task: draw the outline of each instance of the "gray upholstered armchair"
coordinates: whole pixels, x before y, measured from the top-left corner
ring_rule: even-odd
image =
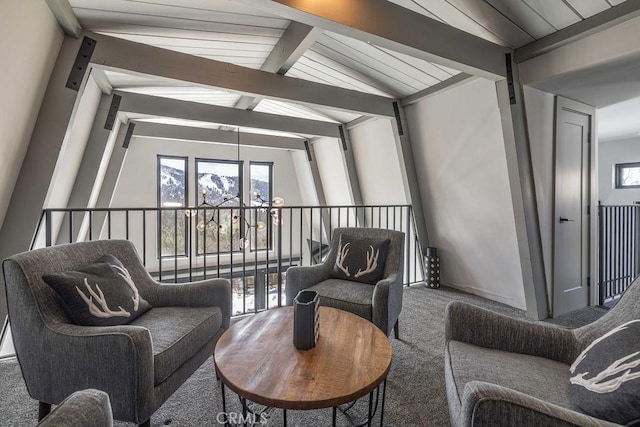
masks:
[[[62,402],[48,415],[38,423],[38,427],[109,427],[113,426],[113,420],[111,407],[108,395],[104,392],[93,389],[88,389],[73,393]]]
[[[307,289],[313,290],[319,293],[321,305],[328,306],[351,312],[371,321],[389,336],[393,328],[398,339],[398,318],[402,309],[404,250],[404,233],[392,230],[373,228],[336,228],[333,233],[330,252],[324,262],[317,265],[305,267],[292,267],[287,270],[286,283],[286,305],[292,305],[293,300],[300,290]],[[380,239],[389,239],[390,243],[382,280],[373,285],[369,284],[333,278],[332,270],[336,260],[340,238],[342,234],[355,238]]]
[[[613,308],[595,322],[573,330],[550,325],[509,318],[462,302],[451,302],[446,309],[446,321],[445,377],[450,415],[453,426],[537,425],[554,426],[609,426],[616,425],[581,413],[572,409],[570,389],[570,366],[581,352],[595,339],[627,321],[640,318],[640,279],[636,279]]]
[[[40,402],[40,419],[47,414],[51,404],[57,404],[75,391],[90,388],[102,390],[109,394],[115,419],[149,426],[151,416],[205,360],[211,357],[217,339],[229,325],[231,308],[231,289],[228,279],[216,279],[187,284],[169,285],[156,283],[143,267],[133,245],[122,239],[68,244],[40,249],[12,256],[3,262],[10,324],[18,360],[30,396]],[[81,327],[71,322],[53,290],[42,279],[43,274],[77,269],[94,262],[106,253],[116,256],[129,272],[141,295],[153,308],[126,326]]]

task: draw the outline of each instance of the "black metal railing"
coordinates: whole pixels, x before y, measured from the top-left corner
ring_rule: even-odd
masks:
[[[44,209],[31,248],[81,241],[108,239],[128,239],[135,245],[143,263],[152,276],[160,282],[178,283],[217,277],[228,278],[233,283],[233,314],[244,314],[283,305],[287,268],[297,265],[313,265],[321,262],[328,252],[333,229],[337,227],[374,227],[398,230],[405,232],[404,277],[405,285],[423,281],[423,256],[416,234],[412,208],[408,205],[378,205],[374,206],[286,206],[282,207],[150,208]]]
[[[640,273],[640,205],[621,205],[617,206],[599,205],[599,303],[603,305],[608,304],[616,300]]]

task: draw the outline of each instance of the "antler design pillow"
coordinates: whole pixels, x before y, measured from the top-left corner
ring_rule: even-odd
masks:
[[[340,240],[336,261],[333,267],[333,276],[339,279],[355,281],[372,284],[376,284],[383,276],[390,243],[389,239],[384,240],[352,237],[342,234]]]
[[[104,255],[94,263],[74,271],[67,271],[44,275],[43,280],[56,291],[65,311],[76,324],[86,326],[110,326],[126,324],[132,321],[147,311],[151,309],[151,305],[139,295],[138,289],[127,270],[118,259],[111,255]]]
[[[640,425],[640,319],[630,321],[613,329],[591,343],[578,357],[571,367],[571,390],[573,403],[580,411],[592,416],[623,425]]]

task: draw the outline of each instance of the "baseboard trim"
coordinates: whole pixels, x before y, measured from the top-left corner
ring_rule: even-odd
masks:
[[[492,300],[504,303],[508,305],[513,306],[514,297],[511,297],[502,295],[474,286],[467,285],[455,283],[447,281],[446,286],[462,291],[486,298]]]

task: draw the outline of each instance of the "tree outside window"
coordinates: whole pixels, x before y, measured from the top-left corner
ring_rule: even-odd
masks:
[[[630,163],[616,164],[615,167],[616,168],[615,175],[615,188],[619,189],[630,188],[640,188],[640,162]]]
[[[158,156],[158,206],[162,208],[176,208],[185,207],[187,202],[187,157]],[[160,210],[159,217],[159,257],[187,256],[187,242],[188,220],[181,209]]]
[[[273,164],[265,162],[250,162],[250,169],[251,195],[251,206],[258,207],[268,204],[272,198],[272,186]],[[266,227],[252,227],[249,231],[252,250],[262,250],[271,248],[272,244],[272,233],[273,227],[270,221],[270,215],[268,209],[252,209],[249,220],[250,224],[264,224]]]

